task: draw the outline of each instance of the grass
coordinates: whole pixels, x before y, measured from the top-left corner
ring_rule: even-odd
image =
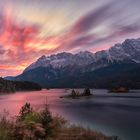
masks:
[[[86,129],[80,126],[74,125],[72,125],[63,118],[64,117],[58,116],[52,116],[51,112],[49,110],[48,105],[45,105],[43,109],[39,111],[35,111],[28,102],[21,109],[18,116],[14,119],[14,121],[8,119],[6,114],[0,117],[0,140],[119,140],[118,137],[110,137],[106,136],[102,133],[96,132],[90,129]]]

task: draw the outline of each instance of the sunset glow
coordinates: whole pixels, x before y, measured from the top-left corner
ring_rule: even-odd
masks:
[[[113,0],[100,1],[96,0],[72,0],[68,1],[64,0],[40,0],[4,0],[0,2],[0,53],[1,57],[0,62],[0,76],[15,75],[19,74],[30,64],[42,55],[49,55],[53,53],[56,53],[65,51],[74,53],[87,50],[94,52],[108,48],[116,43],[122,42],[125,38],[136,38],[140,37],[139,30],[140,32],[140,17],[136,14],[140,12],[139,8],[140,2],[139,0],[126,0],[122,2],[121,0],[117,1]]]

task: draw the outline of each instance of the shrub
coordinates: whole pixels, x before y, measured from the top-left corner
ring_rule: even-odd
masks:
[[[2,116],[0,116],[0,140],[10,140],[10,135],[9,134],[11,130],[11,126],[12,126],[10,122],[7,118],[7,114],[8,116],[7,112],[4,111],[4,115]]]
[[[87,96],[91,95],[91,92],[89,88],[85,88],[83,94],[83,95]]]
[[[74,97],[76,96],[76,93],[74,89],[73,89],[71,93],[71,96]]]
[[[45,128],[46,133],[50,134],[51,136],[52,132],[51,124],[53,120],[53,119],[52,115],[49,110],[49,109],[47,102],[44,106],[44,109],[40,112],[41,118],[41,123],[42,123],[44,128]]]
[[[45,138],[46,134],[45,129],[42,123],[42,117],[40,113],[41,112],[38,112],[34,111],[30,104],[28,103],[26,103],[21,109],[19,113],[19,115],[15,124],[14,126],[13,124],[13,130],[11,134],[13,139],[22,140],[22,139],[24,140],[29,139],[34,140],[41,139]]]
[[[21,109],[19,113],[18,119],[20,120],[18,121],[21,121],[25,119],[27,115],[28,115],[33,112],[33,110],[30,104],[31,103],[26,103]]]

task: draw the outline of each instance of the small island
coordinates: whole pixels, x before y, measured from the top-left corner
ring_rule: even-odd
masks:
[[[0,78],[0,93],[13,93],[17,91],[28,91],[41,90],[41,86],[35,83],[26,81],[12,81],[6,80],[2,78]]]
[[[60,98],[70,98],[74,99],[82,97],[87,97],[92,95],[90,89],[89,88],[85,88],[83,92],[81,94],[80,92],[73,89],[71,93],[68,95],[60,96]]]
[[[116,88],[113,88],[109,90],[109,93],[128,93],[129,91],[129,89],[125,87],[120,87]]]

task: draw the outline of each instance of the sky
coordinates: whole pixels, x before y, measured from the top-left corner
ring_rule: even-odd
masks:
[[[43,55],[50,55],[54,53],[67,52],[76,53],[80,51],[89,51],[94,52],[107,49],[117,43],[121,43],[128,38],[140,38],[140,0],[73,0],[1,0],[0,3],[0,76],[14,76],[20,74],[24,69],[38,58]]]

